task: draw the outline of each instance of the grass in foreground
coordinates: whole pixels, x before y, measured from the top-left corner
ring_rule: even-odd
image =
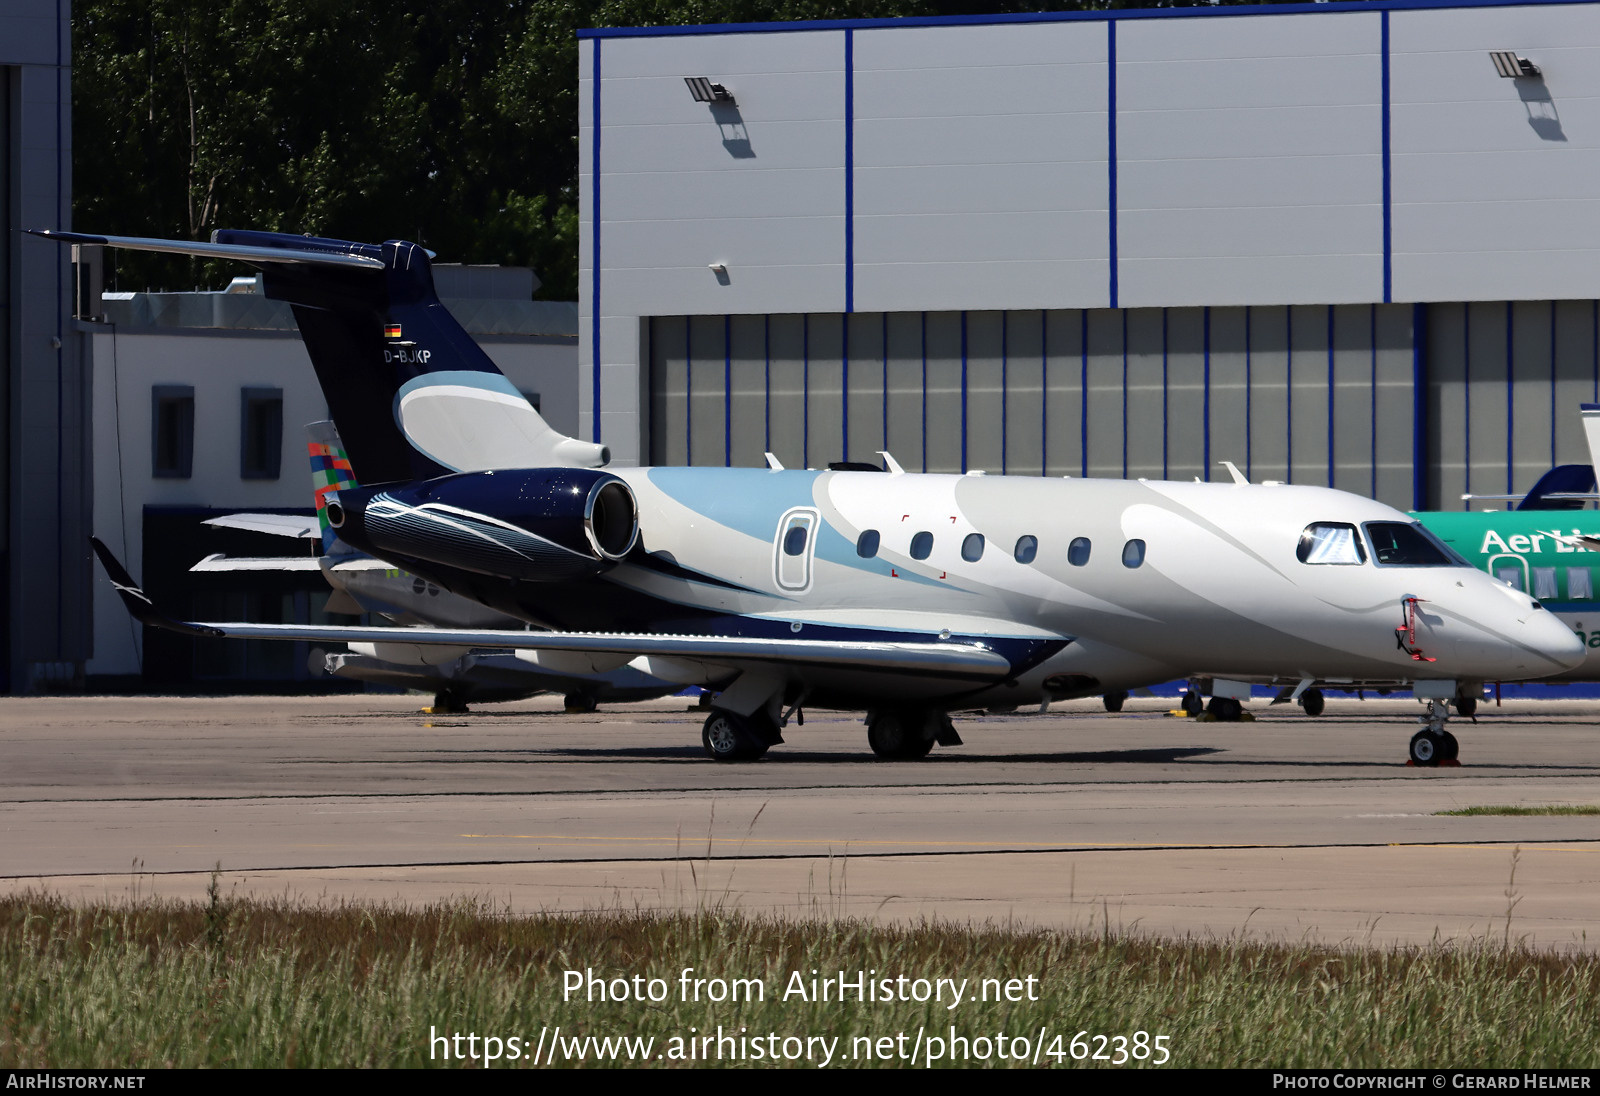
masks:
[[[1600,806],[1586,805],[1515,806],[1511,805],[1482,805],[1453,810],[1435,812],[1440,816],[1595,816],[1600,815]]]
[[[1166,1035],[1173,1066],[1447,1066],[1464,1067],[1595,1066],[1600,1063],[1600,962],[1594,955],[1541,953],[1488,941],[1417,949],[1355,950],[959,927],[939,924],[882,928],[855,921],[794,923],[716,912],[672,916],[622,912],[523,917],[472,904],[415,909],[214,901],[209,906],[154,903],[74,908],[59,900],[35,896],[0,900],[0,1067],[417,1066],[463,1063],[430,1058],[430,1031],[528,1039],[561,1024],[563,1036],[653,1036],[651,1057],[671,1054],[670,1039],[717,1031],[754,1037],[838,1037],[832,1064],[865,1065],[859,1055],[881,1037],[915,1033],[1046,1038],[1040,1064],[1054,1064],[1050,1041],[1071,1067],[1070,1051],[1073,1035]],[[827,976],[839,971],[971,980],[1035,978],[1037,1000],[942,1003],[783,1000],[792,972]],[[658,1003],[562,1001],[564,971],[589,968],[603,978],[659,978],[671,993]],[[682,1000],[683,969],[694,978],[761,979],[764,1001]],[[981,1064],[976,1043],[956,1061]]]

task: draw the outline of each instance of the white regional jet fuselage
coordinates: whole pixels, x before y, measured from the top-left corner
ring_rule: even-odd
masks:
[[[1382,565],[1371,550],[1356,564],[1303,563],[1297,555],[1303,532],[1312,525],[1415,524],[1390,507],[1326,488],[1271,485],[701,468],[617,469],[638,500],[640,550],[683,569],[672,575],[626,561],[597,579],[655,602],[666,616],[674,604],[807,633],[937,632],[985,643],[1067,637],[1071,642],[1004,682],[974,693],[933,677],[916,689],[931,701],[960,690],[962,704],[1026,703],[1203,675],[1259,681],[1523,678],[1556,673],[1583,656],[1572,634],[1531,598],[1454,559],[1441,565]],[[814,697],[858,692],[860,674],[802,671]]]

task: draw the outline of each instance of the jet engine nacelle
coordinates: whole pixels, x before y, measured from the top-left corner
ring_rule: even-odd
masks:
[[[525,581],[561,581],[594,575],[609,569],[632,549],[638,538],[638,508],[632,491],[620,477],[592,469],[544,468],[461,473],[424,481],[340,492],[328,498],[327,517],[347,542],[378,557],[407,557]]]

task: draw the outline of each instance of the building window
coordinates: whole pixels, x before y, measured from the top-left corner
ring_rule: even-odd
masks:
[[[194,423],[194,395],[192,385],[157,385],[152,388],[152,475],[156,478],[190,478],[192,471]]]
[[[246,387],[241,390],[241,474],[242,479],[271,480],[279,479],[282,447],[282,389]]]

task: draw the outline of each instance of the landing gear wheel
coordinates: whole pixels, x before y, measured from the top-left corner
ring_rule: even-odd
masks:
[[[1198,716],[1203,709],[1204,703],[1199,693],[1191,689],[1183,694],[1181,701],[1181,708],[1189,717]]]
[[[1121,712],[1128,695],[1127,691],[1114,691],[1104,694],[1103,701],[1105,710],[1112,713]]]
[[[703,748],[709,757],[720,762],[755,760],[764,755],[769,744],[760,736],[747,718],[729,711],[714,709],[703,724],[702,739]]]
[[[1410,740],[1409,753],[1410,761],[1419,766],[1436,766],[1440,760],[1444,760],[1444,753],[1447,747],[1446,740],[1453,737],[1445,733],[1437,734],[1425,729],[1417,732]]]
[[[1455,703],[1458,714],[1470,718],[1474,716],[1478,705],[1478,698],[1469,696],[1467,697],[1458,697]]]
[[[1306,715],[1313,717],[1320,716],[1325,708],[1325,697],[1320,689],[1309,688],[1301,694],[1300,703]]]
[[[598,706],[596,698],[589,694],[581,693],[565,694],[564,701],[565,714],[585,714],[595,712]]]
[[[451,687],[446,687],[436,691],[430,714],[462,714],[469,711],[464,696],[458,689]]]
[[[925,734],[930,722],[930,714],[918,710],[888,709],[872,712],[868,719],[868,742],[875,755],[882,760],[916,760],[926,757],[934,745],[934,737]]]
[[[1214,696],[1206,707],[1216,722],[1239,722],[1243,712],[1243,708],[1240,700],[1230,697]]]
[[[1455,736],[1451,732],[1446,732],[1441,736],[1442,742],[1440,746],[1439,757],[1440,762],[1457,760],[1459,755],[1459,744]]]

